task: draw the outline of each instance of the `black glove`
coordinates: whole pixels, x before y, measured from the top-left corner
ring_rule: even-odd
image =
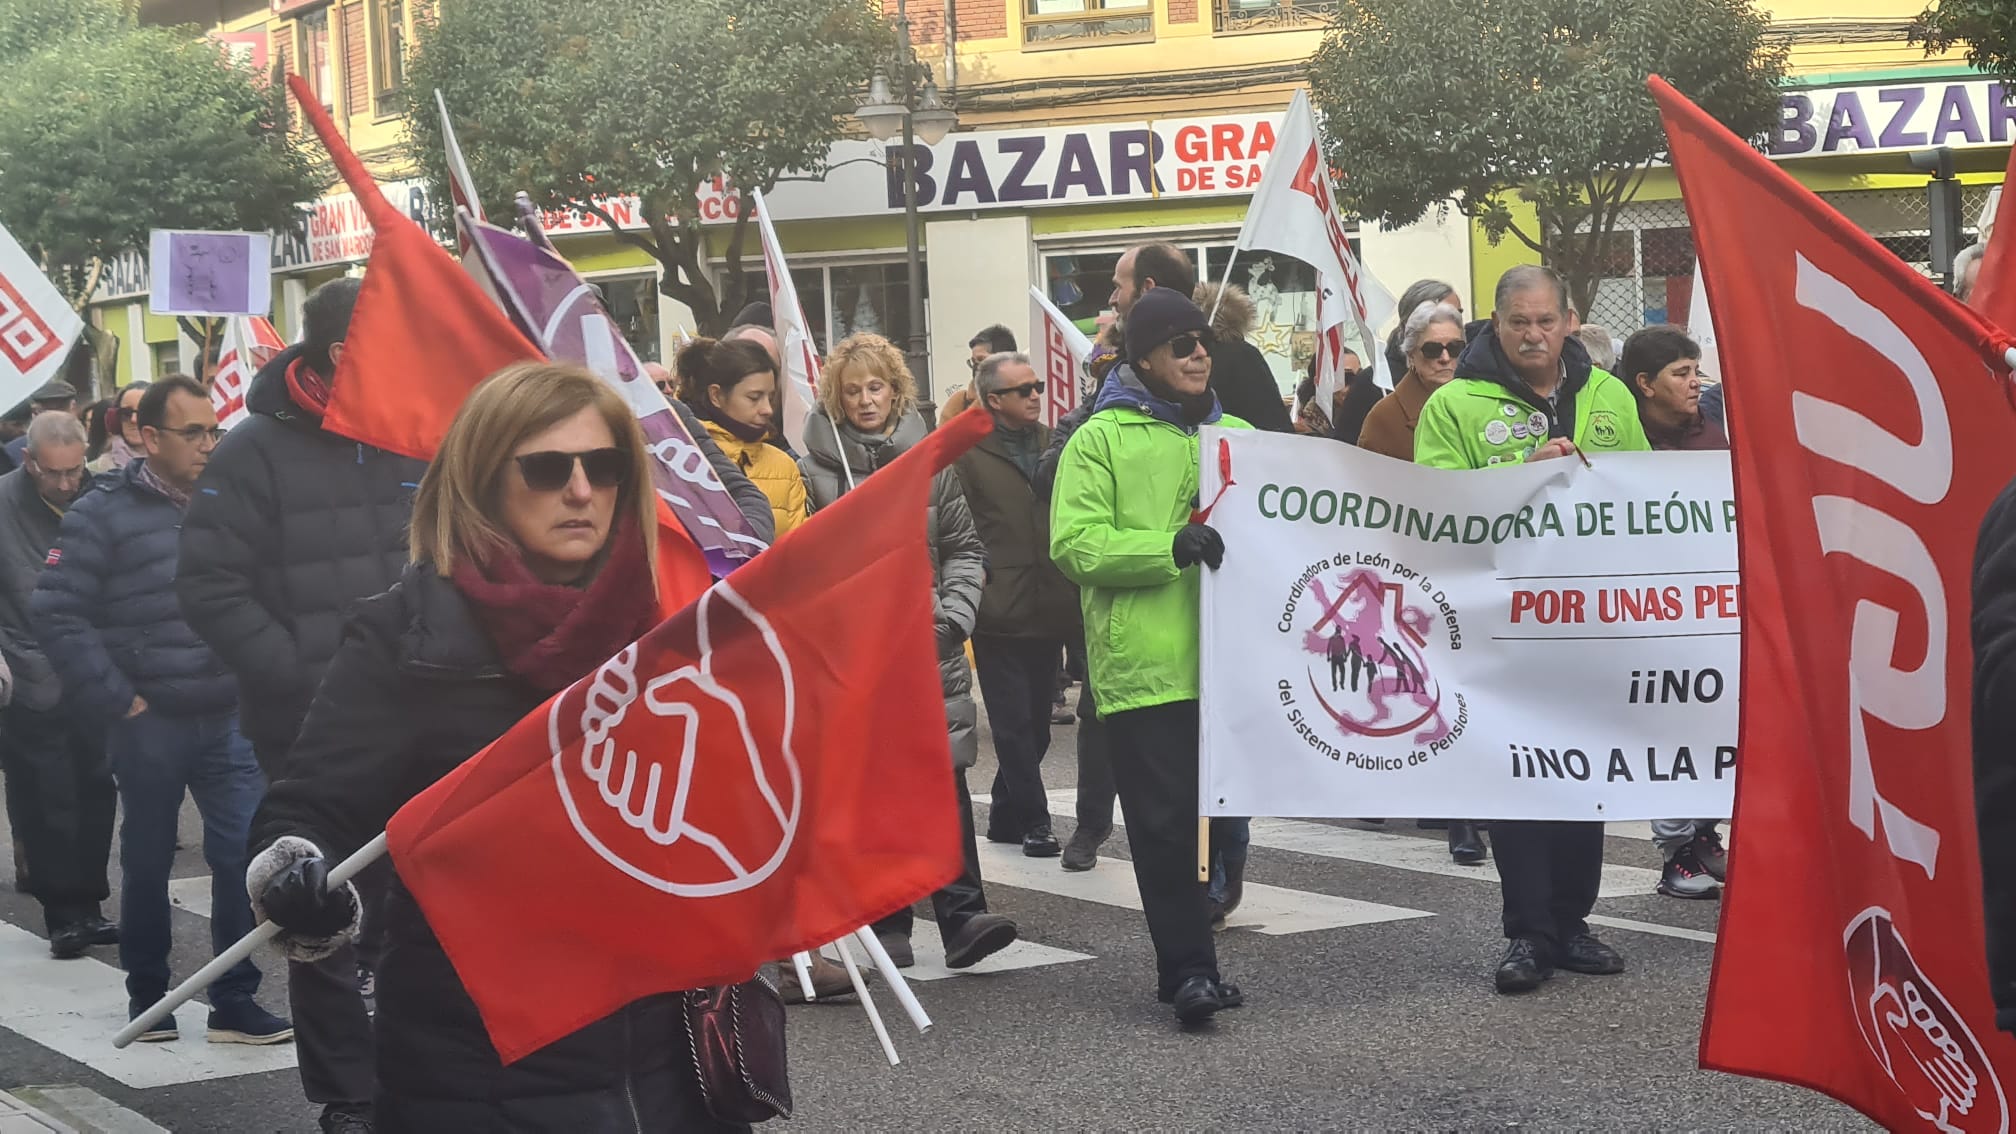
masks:
[[[1186,568],[1201,563],[1215,570],[1221,566],[1225,549],[1223,539],[1215,529],[1205,524],[1192,522],[1175,535],[1172,545],[1172,556],[1178,568]]]
[[[331,937],[348,929],[357,914],[356,898],[348,885],[331,888],[327,881],[327,865],[321,857],[310,857],[294,861],[267,884],[259,903],[268,918],[289,933],[304,937]]]

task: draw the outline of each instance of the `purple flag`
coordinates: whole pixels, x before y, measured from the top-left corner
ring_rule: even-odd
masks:
[[[559,255],[518,235],[458,212],[457,221],[467,248],[463,265],[549,358],[583,364],[620,391],[634,410],[655,458],[654,486],[706,556],[713,575],[721,578],[768,546],[750,531],[748,523],[682,420],[643,370],[643,366],[610,317],[596,290]]]

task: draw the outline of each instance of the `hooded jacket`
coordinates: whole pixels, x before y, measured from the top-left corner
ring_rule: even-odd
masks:
[[[941,678],[954,766],[969,768],[978,757],[977,708],[971,694],[972,678],[963,645],[976,626],[987,569],[987,556],[956,472],[948,467],[935,477],[927,518],[927,536],[935,582],[934,611]],[[851,469],[856,485],[923,439],[928,430],[915,410],[905,410],[888,436],[868,436],[841,422],[837,432],[822,405],[808,415],[805,431],[806,454],[799,461],[812,512],[831,505],[848,490],[845,469]]]
[[[1189,523],[1199,484],[1198,427],[1184,422],[1176,406],[1152,393],[1130,367],[1122,363],[1107,377],[1088,417],[1066,444],[1057,468],[1051,507],[1050,555],[1066,577],[1079,584],[1091,687],[1096,691],[1100,716],[1199,698],[1200,568],[1178,569],[1173,558],[1173,537]],[[1201,424],[1251,429],[1247,423],[1214,407]]]
[[[323,429],[321,418],[295,403],[284,373],[304,349],[298,345],[279,354],[257,373],[247,397],[248,416],[216,448],[184,518],[176,589],[186,621],[238,676],[243,695],[242,729],[269,764],[291,744],[324,672],[341,639],[345,609],[357,600],[384,592],[399,580],[407,559],[407,524],[425,463],[367,446]]]
[[[31,597],[59,533],[62,514],[44,501],[35,482],[24,467],[0,476],[0,650],[15,679],[14,703],[31,710],[46,711],[57,707],[62,697],[63,686],[32,628],[30,617]]]
[[[1415,426],[1415,462],[1428,466],[1462,469],[1521,463],[1551,438],[1566,437],[1584,451],[1645,451],[1651,448],[1638,418],[1637,399],[1621,380],[1592,364],[1586,348],[1572,335],[1565,338],[1560,359],[1566,374],[1551,400],[1537,395],[1513,369],[1494,332],[1474,338],[1459,359],[1454,377],[1429,397]]]
[[[1038,499],[1033,477],[1011,448],[1014,441],[998,427],[954,464],[988,556],[989,571],[975,632],[991,636],[1061,641],[1078,636],[1079,616],[1077,589],[1057,569],[1049,554],[1049,511],[1046,500]],[[1039,424],[1031,426],[1026,441],[1039,455],[1050,443],[1050,429]]]
[[[1249,423],[1254,428],[1274,432],[1293,432],[1292,419],[1272,370],[1261,351],[1246,339],[1257,319],[1256,307],[1243,290],[1229,285],[1221,286],[1204,282],[1193,290],[1193,302],[1210,315],[1214,340],[1209,352],[1213,362],[1210,384],[1224,412]]]

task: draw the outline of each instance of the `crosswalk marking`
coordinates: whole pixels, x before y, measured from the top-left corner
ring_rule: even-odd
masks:
[[[944,965],[945,951],[938,929],[927,917],[920,917],[913,928],[911,939],[916,965],[903,973],[911,981],[934,981],[966,976],[991,974],[1021,969],[1094,960],[1093,956],[1021,939],[975,965],[962,970],[951,970]],[[861,961],[860,950],[856,949],[857,961]]]
[[[110,1038],[126,1023],[124,974],[116,968],[91,957],[61,962],[49,958],[47,941],[29,931],[0,922],[0,1026],[89,1067],[131,1088],[146,1088],[290,1069],[297,1065],[292,1044],[261,1047],[209,1044],[204,1038],[208,1009],[199,1003],[186,1006],[176,1014],[181,1039],[164,1044],[134,1044],[123,1050],[113,1048]]]
[[[88,1088],[71,1085],[19,1088],[13,1096],[60,1124],[62,1131],[87,1130],[97,1134],[168,1134],[166,1128]],[[5,1092],[0,1092],[0,1119],[4,1119],[7,1113]],[[0,1134],[7,1134],[12,1130],[0,1121]]]

